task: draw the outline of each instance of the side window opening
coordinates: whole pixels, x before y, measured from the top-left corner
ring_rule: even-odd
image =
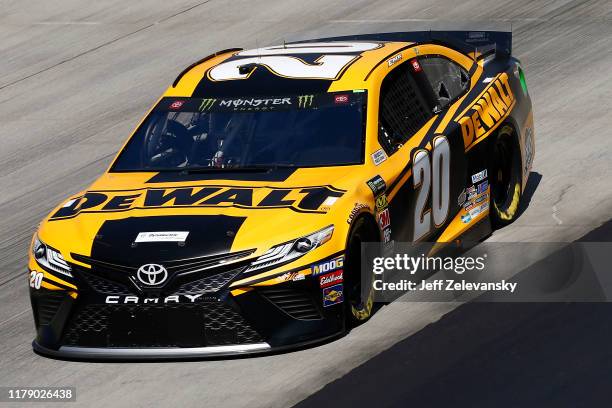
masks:
[[[388,154],[392,154],[398,149],[432,117],[432,108],[421,92],[410,69],[410,64],[405,63],[394,70],[384,79],[381,88],[379,119],[379,141]]]
[[[467,72],[464,71],[466,70],[461,69],[461,75],[460,82],[462,89],[466,90],[468,88],[469,84],[469,78]]]
[[[463,93],[468,88],[469,82],[469,77],[466,71],[457,64],[445,58],[436,56],[419,59],[419,62],[427,77],[438,100],[439,108],[444,108]]]

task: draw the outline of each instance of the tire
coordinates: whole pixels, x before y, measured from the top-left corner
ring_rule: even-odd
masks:
[[[361,267],[361,242],[379,242],[380,240],[377,227],[365,217],[361,217],[356,220],[348,238],[347,243],[344,270],[345,300],[345,312],[348,327],[354,327],[368,320],[372,316],[374,303],[373,301],[374,293],[370,280],[368,280],[368,290],[362,290]]]
[[[521,163],[520,150],[514,130],[511,126],[505,125],[498,133],[492,145],[491,153],[492,161],[490,165],[489,178],[491,187],[490,208],[490,215],[492,224],[495,230],[511,223],[517,218],[520,199],[522,194],[521,187]]]

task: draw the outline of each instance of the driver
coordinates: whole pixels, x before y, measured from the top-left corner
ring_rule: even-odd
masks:
[[[193,140],[188,134],[186,127],[177,121],[168,119],[156,138],[156,128],[151,133],[151,138],[149,147],[150,155],[149,162],[153,165],[157,166],[161,165],[165,167],[181,167],[186,165],[188,160],[188,156]]]
[[[236,114],[230,113],[215,113],[210,115],[210,132],[209,137],[212,136],[212,140],[216,143],[216,150],[211,159],[211,166],[216,167],[231,167],[238,166],[241,161],[241,154],[248,146],[245,142],[249,127],[252,123],[250,114],[246,113],[240,113]]]

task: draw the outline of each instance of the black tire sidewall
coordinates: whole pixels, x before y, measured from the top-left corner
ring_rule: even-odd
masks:
[[[515,208],[509,219],[507,216],[508,209],[513,206],[518,207],[518,202],[512,199],[514,192],[518,184],[518,198],[519,202],[522,193],[521,184],[521,160],[520,149],[516,133],[512,127],[505,125],[496,135],[490,146],[490,157],[496,161],[495,144],[499,142],[499,138],[506,138],[510,141],[511,151],[511,177],[507,184],[504,188],[510,188],[509,196],[505,203],[500,207],[497,206],[494,200],[493,192],[497,182],[495,171],[496,167],[493,162],[489,166],[489,174],[491,196],[490,197],[490,215],[492,226],[497,229],[512,223],[517,217],[518,212]]]
[[[356,295],[355,291],[358,291],[360,300],[367,296],[366,292],[361,284],[363,282],[361,274],[361,243],[368,242],[379,242],[374,233],[374,227],[370,225],[366,217],[359,217],[354,223],[349,234],[347,241],[345,259],[344,277],[345,287],[345,314],[347,323],[349,327],[354,327],[368,320],[371,316],[373,307],[370,310],[368,317],[364,319],[358,319],[353,313],[352,309],[353,301]],[[359,284],[355,285],[356,279],[359,280]]]

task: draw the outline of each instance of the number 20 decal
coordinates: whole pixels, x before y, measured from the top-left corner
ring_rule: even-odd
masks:
[[[29,283],[31,288],[40,289],[42,283],[43,277],[44,276],[42,272],[31,271],[30,275],[30,279]]]
[[[208,74],[209,78],[214,81],[234,80],[247,78],[250,74],[240,72],[238,67],[250,64],[255,64],[264,66],[273,73],[282,77],[301,79],[336,79],[342,70],[357,58],[356,54],[381,47],[379,43],[359,42],[343,42],[323,43],[307,43],[289,44],[282,46],[269,47],[242,51],[236,54],[236,57],[251,57],[247,58],[231,59],[212,68]],[[300,54],[320,54],[313,64],[307,63],[302,59],[295,56]],[[338,55],[343,53],[348,55]]]
[[[413,241],[417,241],[432,231],[432,219],[436,228],[444,224],[449,213],[450,177],[450,147],[446,136],[436,136],[433,141],[433,146],[431,154],[426,150],[418,150],[413,157],[413,181],[417,196],[414,217],[414,232]],[[431,192],[432,199],[432,208],[424,210]]]

